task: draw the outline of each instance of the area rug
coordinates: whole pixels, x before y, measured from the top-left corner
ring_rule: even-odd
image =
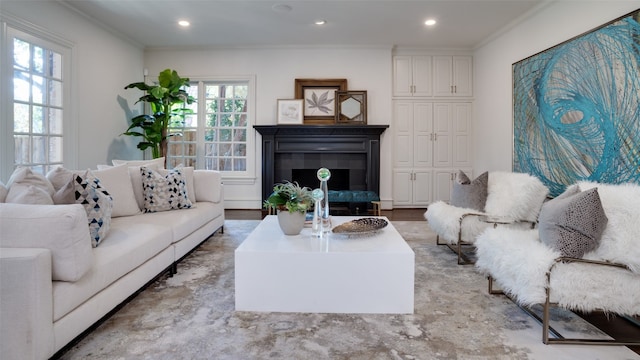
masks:
[[[487,294],[487,280],[470,266],[458,266],[454,255],[447,247],[435,245],[435,235],[424,221],[392,221],[394,225],[415,252],[415,313],[406,315],[236,312],[234,308],[234,250],[260,222],[255,220],[226,220],[223,234],[217,233],[179,264],[177,274],[154,283],[65,354],[64,359],[363,359],[640,359],[639,355],[622,346],[544,345],[541,340],[541,327],[506,297]],[[554,312],[554,326],[562,331],[601,336],[598,330],[570,313]]]

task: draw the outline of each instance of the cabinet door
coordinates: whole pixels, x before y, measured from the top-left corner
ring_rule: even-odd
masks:
[[[414,115],[413,120],[413,157],[412,155],[413,161],[412,167],[416,168],[425,168],[432,167],[433,151],[433,103],[415,103],[413,110]],[[396,139],[397,141],[401,141],[400,139]]]
[[[432,197],[431,194],[433,186],[433,182],[432,181],[433,175],[431,171],[422,169],[414,169],[413,178],[413,205],[428,205],[431,201]]]
[[[412,169],[394,169],[393,178],[393,201],[394,205],[411,205],[413,196],[412,189]]]
[[[433,167],[452,167],[452,160],[451,117],[451,104],[447,103],[435,103],[434,108],[433,133],[434,131],[433,154]]]
[[[432,96],[432,60],[431,56],[412,56],[412,72],[413,92],[413,96]]]
[[[472,68],[472,57],[468,56],[453,56],[452,61],[452,83],[454,87],[454,96],[461,96],[469,97],[473,95],[472,92],[473,75]]]
[[[453,86],[452,81],[453,65],[451,56],[433,56],[433,67],[434,71],[433,76],[434,81],[433,96],[453,96]]]
[[[434,187],[433,185],[434,192],[433,197],[433,201],[442,201],[449,202],[450,198],[454,175],[451,169],[435,169],[434,172]]]
[[[403,97],[404,96],[412,96],[412,61],[411,56],[393,56],[393,96]]]
[[[409,168],[413,167],[413,162],[414,146],[413,142],[414,110],[414,103],[410,101],[395,101],[393,106],[394,112],[394,167],[403,168]]]
[[[452,161],[452,167],[457,168],[461,168],[470,167],[472,162],[471,143],[471,125],[472,107],[470,103],[453,103],[451,106],[451,119]]]

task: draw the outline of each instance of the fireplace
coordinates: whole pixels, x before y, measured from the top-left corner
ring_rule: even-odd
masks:
[[[387,129],[389,125],[268,125],[270,126],[253,126],[262,136],[262,199],[266,199],[272,192],[274,184],[285,180],[298,181],[301,185],[315,188],[320,185],[315,173],[320,167],[327,167],[333,175],[328,183],[330,190],[361,190],[372,191],[379,195],[380,161],[380,135]]]

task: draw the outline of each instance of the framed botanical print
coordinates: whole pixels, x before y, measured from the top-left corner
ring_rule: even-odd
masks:
[[[335,124],[336,99],[336,91],[347,91],[347,79],[295,79],[295,99],[303,99],[303,122],[306,124]]]

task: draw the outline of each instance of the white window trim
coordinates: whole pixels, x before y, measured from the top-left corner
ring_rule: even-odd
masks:
[[[13,109],[12,105],[13,97],[13,55],[10,51],[13,36],[17,33],[31,43],[51,49],[63,55],[63,80],[65,84],[63,88],[63,108],[65,112],[63,126],[63,163],[65,167],[73,169],[77,168],[78,160],[78,123],[77,109],[73,100],[76,88],[73,63],[75,56],[74,43],[45,29],[4,12],[0,17],[0,78],[4,80],[0,81],[0,120],[0,159],[0,179],[8,180],[13,171],[14,158],[13,123]]]
[[[183,77],[189,78],[190,82],[231,82],[246,81],[248,84],[248,96],[249,110],[247,113],[247,118],[248,122],[247,127],[247,164],[246,171],[243,175],[236,172],[229,172],[221,171],[223,181],[227,184],[242,185],[254,185],[257,179],[256,158],[256,133],[253,128],[256,120],[256,75],[213,76],[198,76],[180,75]],[[202,114],[206,114],[206,103],[198,100],[198,115]],[[198,127],[204,126],[198,122]],[[198,149],[202,153],[205,149]]]

